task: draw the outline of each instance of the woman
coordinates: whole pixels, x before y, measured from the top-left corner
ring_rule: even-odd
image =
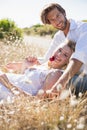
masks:
[[[4,76],[1,71],[0,84],[0,94],[1,98],[6,98],[8,95],[9,93],[12,97],[12,93],[9,92],[12,91],[13,87],[16,89],[16,88],[20,91],[28,94],[35,95],[37,94],[39,89],[44,88],[46,89],[51,88],[61,75],[63,72],[63,68],[68,64],[69,60],[70,57],[74,50],[75,44],[73,41],[66,40],[64,43],[59,46],[53,54],[51,58],[45,64],[39,65],[35,65],[25,70],[24,74],[18,74],[6,73]]]

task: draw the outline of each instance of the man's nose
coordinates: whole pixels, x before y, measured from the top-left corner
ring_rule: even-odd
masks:
[[[58,24],[58,22],[55,18],[54,24],[55,23],[56,26]]]
[[[55,18],[54,22],[57,26],[59,24],[60,20],[57,18]]]

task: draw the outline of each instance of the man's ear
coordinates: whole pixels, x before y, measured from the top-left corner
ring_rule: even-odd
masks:
[[[65,18],[66,17],[66,13],[64,13]]]

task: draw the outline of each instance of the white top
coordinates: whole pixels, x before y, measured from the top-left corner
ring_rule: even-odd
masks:
[[[58,69],[49,69],[44,66],[39,67],[41,66],[38,67],[36,68],[27,69],[25,73],[24,74],[20,74],[6,73],[7,76],[10,82],[14,85],[20,88],[24,91],[32,95],[36,95],[39,89],[41,89],[43,86],[44,80],[45,82],[46,76],[49,74],[47,73],[58,71]],[[13,96],[12,95],[6,87],[0,83],[0,99],[7,98],[8,94],[9,95]]]
[[[53,52],[59,44],[61,44],[65,39],[66,38],[67,38],[76,42],[76,45],[75,52],[72,56],[72,58],[78,59],[80,61],[84,64],[81,69],[81,71],[84,71],[84,73],[87,73],[87,23],[85,22],[77,22],[71,19],[70,22],[70,28],[68,33],[66,37],[65,36],[63,32],[64,31],[58,31],[55,35],[51,43],[51,45],[46,54],[44,57],[44,61],[47,61],[49,59]]]

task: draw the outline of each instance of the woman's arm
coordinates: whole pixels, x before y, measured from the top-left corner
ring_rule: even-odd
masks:
[[[50,72],[47,76],[42,89],[41,91],[40,89],[37,95],[39,98],[52,98],[56,96],[59,96],[59,94],[56,90],[55,88],[55,91],[52,91],[52,87],[57,81],[62,74],[63,72],[61,70],[57,70],[57,71]],[[42,92],[43,90],[43,94]]]
[[[62,74],[62,71],[61,70],[57,70],[57,71],[52,72],[48,74],[44,83],[43,89],[46,91],[47,90],[51,89],[52,87],[57,81]]]

